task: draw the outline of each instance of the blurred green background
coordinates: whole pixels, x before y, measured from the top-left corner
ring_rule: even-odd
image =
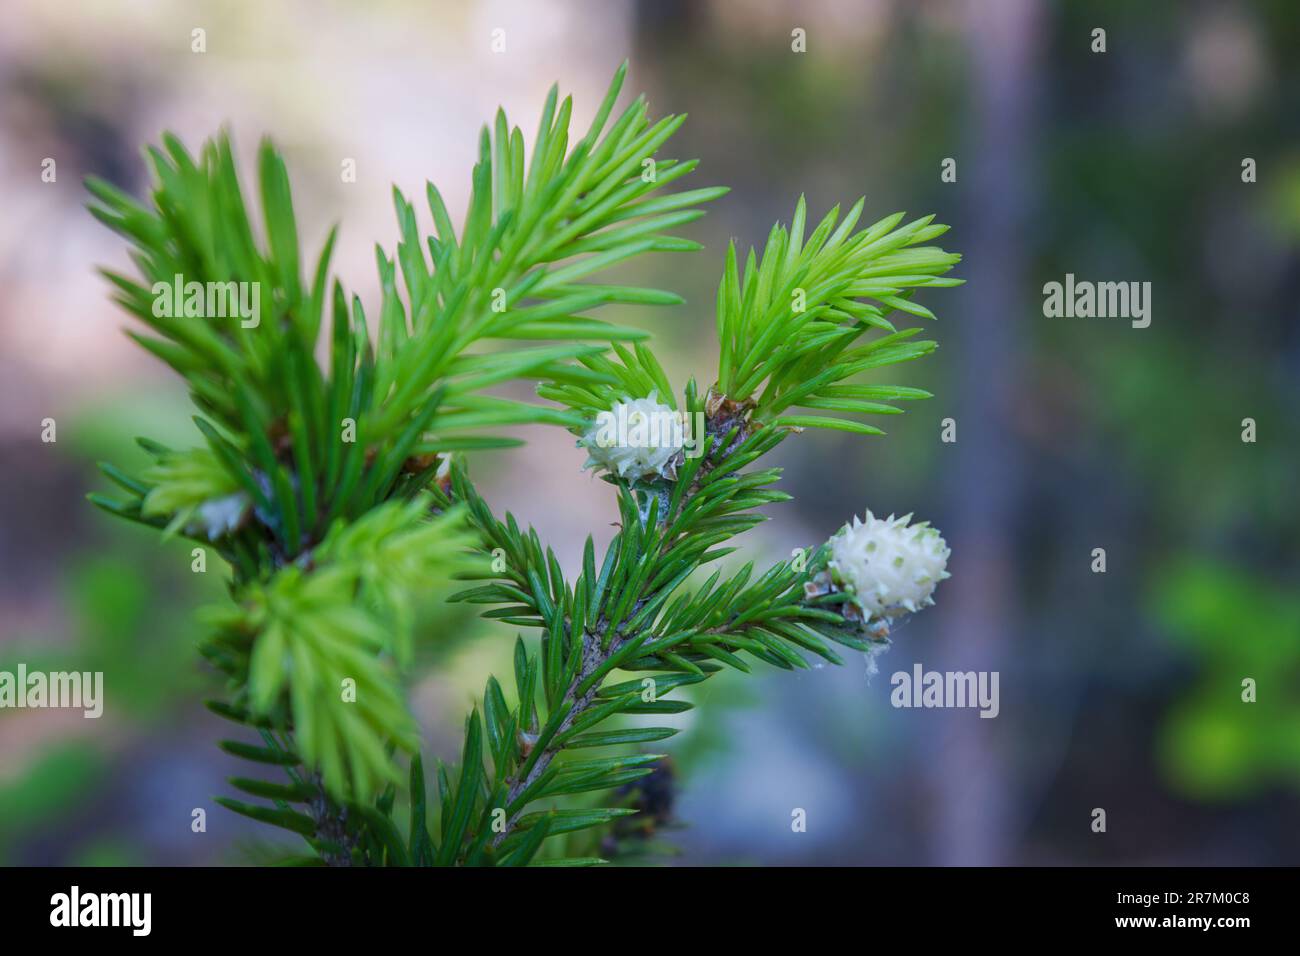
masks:
[[[244,863],[273,857],[266,833],[211,803],[236,767],[214,745],[229,730],[200,705],[216,684],[198,665],[193,608],[224,596],[220,568],[192,574],[188,548],[106,520],[84,502],[98,458],[139,465],[132,435],[194,442],[183,392],[128,342],[94,265],[124,265],[124,249],[84,213],[80,178],[92,172],[143,194],[142,146],[170,127],[192,144],[228,123],[245,155],[268,133],[286,150],[307,246],[343,221],[336,268],[348,286],[374,301],[372,242],[393,243],[390,184],[411,192],[433,177],[451,200],[465,198],[478,125],[500,104],[529,132],[551,82],[575,94],[575,125],[584,126],[618,61],[631,59],[630,90],[645,89],[656,112],[689,112],[675,154],[704,160],[694,182],[734,187],[691,232],[708,251],[636,263],[634,281],[684,293],[688,306],[619,316],[652,328],[670,376],[710,380],[716,364],[712,300],[727,238],[757,244],[804,192],[813,214],[866,194],[868,216],[938,213],[968,285],[921,300],[939,313],[937,355],[900,372],[937,396],[886,422],[888,438],[810,433],[779,449],[791,501],[747,541],[750,557],[772,560],[827,537],[855,512],[915,512],[943,529],[954,555],[936,606],[901,631],[873,677],[865,661],[791,674],[724,675],[704,685],[652,793],[635,796],[660,823],[602,848],[627,860],[646,850],[676,863],[1294,864],[1300,857],[1300,493],[1297,489],[1300,384],[1300,18],[1292,2],[664,2],[225,2],[56,5],[9,0],[0,18],[0,542],[0,668],[104,670],[107,706],[98,722],[63,711],[0,711],[0,863]],[[524,450],[476,455],[471,467],[495,503],[537,526],[572,567],[588,530],[607,540],[616,511],[567,435],[534,428]],[[453,760],[471,695],[510,652],[510,629],[431,607],[412,699],[432,753]],[[931,669],[1000,671],[1001,714],[891,709],[889,674],[918,662]],[[1064,278],[1152,283],[1153,323],[1043,317],[1042,285]],[[40,442],[45,417],[58,421],[57,443]],[[357,160],[357,183],[339,181],[345,158]],[[792,809],[807,811],[807,833],[791,832]],[[41,182],[43,158],[57,160],[57,181]],[[193,809],[207,809],[207,832],[191,831]],[[1106,549],[1107,573],[1092,573],[1093,549]],[[1107,833],[1090,830],[1096,807],[1107,810]],[[807,53],[791,51],[794,29],[806,30]],[[506,30],[506,52],[489,49],[495,28]],[[205,29],[206,53],[192,52],[193,29]],[[1093,52],[1093,29],[1106,30],[1106,52]],[[1242,442],[1244,418],[1256,422],[1257,441]],[[958,441],[939,440],[951,417]]]

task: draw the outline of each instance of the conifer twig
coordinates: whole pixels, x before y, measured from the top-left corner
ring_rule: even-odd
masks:
[[[717,294],[718,371],[708,392],[675,388],[640,330],[592,316],[604,304],[679,305],[673,292],[601,283],[599,273],[644,253],[700,248],[669,231],[694,221],[725,187],[665,192],[697,164],[657,156],[685,118],[651,120],[643,97],[614,117],[626,65],[616,74],[587,134],[570,145],[571,101],[550,90],[531,152],[501,111],[482,133],[466,217],[457,230],[436,186],[425,191],[434,234],[422,235],[414,206],[394,190],[399,236],[393,255],[377,250],[381,301],[369,310],[330,273],[333,230],[305,279],[287,169],[269,141],[257,153],[258,208],[243,195],[229,136],[219,135],[194,156],[170,133],[148,154],[156,182],[148,204],[94,179],[92,213],[129,242],[138,277],[106,271],[117,301],[145,327],[131,336],[185,379],[197,410],[198,447],[175,450],[141,439],[152,464],[137,476],[107,464],[102,471],[126,497],[90,496],[101,509],[216,552],[229,565],[231,601],[205,610],[204,658],[226,679],[226,697],[207,706],[263,740],[220,742],[229,754],[286,771],[288,784],[236,776],[230,785],[264,803],[217,798],[228,809],[304,836],[324,863],[407,865],[592,863],[542,852],[548,837],[611,824],[627,808],[529,807],[575,794],[614,791],[650,773],[661,755],[639,749],[676,733],[672,727],[604,727],[624,715],[681,713],[692,706],[671,692],[756,661],[787,670],[808,667],[807,654],[841,664],[835,645],[862,652],[880,646],[897,618],[926,606],[946,572],[947,545],[926,523],[856,517],[824,544],[754,574],[754,563],[692,585],[788,495],[775,488],[781,471],[758,462],[784,440],[810,427],[882,435],[859,417],[901,413],[892,402],[928,398],[922,389],[861,381],[868,371],[924,357],[937,345],[893,324],[900,316],[935,317],[913,298],[919,289],[949,287],[958,256],[927,244],[947,227],[897,214],[857,229],[865,202],[831,210],[810,232],[802,197],[788,225],[774,225],[761,255],[728,249]],[[512,694],[493,676],[467,719],[459,767],[437,766],[429,792],[401,676],[414,660],[416,594],[449,577],[480,582],[452,599],[486,606],[486,618],[540,632],[536,642],[516,638]],[[526,423],[568,428],[617,497],[621,526],[598,565],[590,536],[573,581],[533,529],[497,519],[469,479],[463,454],[519,444],[496,430]],[[404,753],[410,755],[408,835],[392,820]],[[605,425],[620,416],[667,429],[605,440]],[[496,385],[533,381],[542,405],[493,394]],[[690,445],[680,426],[703,422]]]

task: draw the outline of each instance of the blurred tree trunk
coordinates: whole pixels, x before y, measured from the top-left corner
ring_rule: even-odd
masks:
[[[1018,721],[1004,699],[1014,680],[1014,641],[1018,627],[1013,575],[1017,502],[1022,485],[1022,455],[1013,431],[1013,403],[1020,376],[1017,326],[1027,313],[1024,242],[1031,179],[1030,132],[1037,75],[1034,59],[1040,40],[1040,7],[1030,0],[970,1],[967,6],[966,30],[970,48],[971,96],[966,142],[959,156],[959,179],[965,200],[960,248],[967,253],[960,270],[966,279],[960,315],[950,325],[958,367],[953,407],[958,422],[957,467],[951,470],[949,540],[955,543],[953,578],[946,598],[954,625],[943,639],[942,658],[961,669],[999,670],[1004,701],[1001,715],[994,720],[972,719],[972,712],[953,714],[935,757],[934,859],[945,866],[1008,863],[1013,836],[1009,816],[1015,788],[1004,747]]]

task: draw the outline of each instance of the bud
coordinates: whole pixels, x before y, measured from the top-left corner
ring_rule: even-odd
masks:
[[[218,498],[208,500],[199,506],[196,513],[197,520],[191,520],[186,523],[186,532],[192,534],[205,533],[209,540],[213,541],[237,530],[244,522],[250,503],[249,497],[241,491]]]
[[[648,397],[615,403],[611,409],[600,413],[577,443],[589,453],[585,468],[599,468],[631,480],[665,477],[673,480],[682,458],[686,435],[682,414],[668,405],[657,401],[657,391],[652,391]]]
[[[865,620],[899,616],[933,604],[933,592],[938,582],[948,577],[946,566],[950,551],[940,533],[926,522],[909,526],[910,514],[901,518],[877,519],[868,509],[865,521],[856,517],[831,539],[828,566],[834,581],[860,610]]]

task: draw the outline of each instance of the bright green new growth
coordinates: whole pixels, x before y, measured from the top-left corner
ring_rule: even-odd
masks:
[[[897,330],[885,316],[892,309],[933,320],[932,312],[911,300],[913,288],[957,286],[961,280],[939,278],[961,259],[934,247],[917,246],[948,231],[929,216],[896,229],[904,214],[894,214],[859,232],[852,232],[865,204],[860,198],[837,228],[838,208],[833,209],[804,241],[806,206],[801,196],[789,231],[775,224],[759,263],[751,249],[742,274],[738,272],[734,242],[729,248],[717,302],[717,326],[721,349],[719,390],[736,401],[755,401],[754,420],[782,425],[824,427],[878,435],[878,429],[844,418],[778,415],[793,407],[866,414],[900,411],[872,400],[929,397],[919,390],[837,384],[868,369],[921,357],[937,347],[933,341],[908,342],[920,329]],[[870,327],[892,333],[850,349]]]
[[[806,667],[803,651],[840,663],[832,643],[863,651],[881,636],[839,613],[844,597],[809,584],[825,566],[824,547],[805,559],[689,584],[696,571],[735,550],[729,540],[763,520],[757,508],[789,498],[773,488],[779,469],[744,470],[803,425],[877,432],[849,418],[786,414],[796,408],[863,414],[899,411],[879,400],[927,397],[920,389],[850,383],[861,371],[918,357],[934,348],[889,324],[891,310],[933,317],[910,299],[915,288],[956,284],[941,277],[959,258],[922,244],[945,231],[925,219],[897,229],[898,215],[854,234],[862,201],[838,224],[835,210],[805,239],[802,199],[790,230],[775,226],[760,262],[751,251],[742,276],[732,246],[718,296],[719,378],[708,394],[674,389],[640,332],[590,316],[603,303],[679,304],[672,293],[595,283],[601,270],[647,251],[693,251],[697,244],[668,235],[726,190],[662,191],[697,165],[654,157],[684,118],[650,121],[642,98],[609,123],[625,70],[620,69],[586,136],[569,148],[570,101],[550,92],[531,153],[501,112],[482,138],[471,198],[459,237],[436,187],[426,190],[435,235],[422,237],[413,207],[395,191],[400,237],[394,257],[376,249],[383,293],[373,332],[361,302],[328,276],[333,230],[305,283],[287,174],[280,156],[265,142],[258,156],[264,239],[250,220],[227,137],[217,138],[195,160],[173,136],[149,152],[157,182],[148,207],[96,180],[92,213],[131,242],[139,280],[108,272],[119,302],[150,330],[132,337],[186,379],[206,446],[178,452],[141,439],[155,463],[137,478],[104,464],[126,499],[91,498],[110,512],[204,543],[230,563],[232,603],[208,611],[204,657],[226,676],[228,699],[208,706],[260,735],[260,745],[226,740],[226,751],[285,770],[287,784],[237,777],[232,785],[267,804],[221,799],[232,810],[301,833],[324,862],[455,865],[536,862],[548,837],[610,823],[626,808],[552,808],[555,797],[620,788],[650,773],[656,756],[634,748],[672,735],[673,729],[615,726],[619,715],[683,712],[690,704],[664,698],[726,666],[748,671],[746,656],[783,668]],[[703,455],[682,458],[674,476],[639,482],[606,475],[618,494],[622,528],[599,560],[589,537],[578,577],[571,582],[535,532],[492,514],[455,453],[518,444],[496,433],[500,425],[552,423],[582,435],[599,411],[652,393],[672,407],[704,414]],[[434,799],[427,800],[417,738],[400,683],[416,638],[412,597],[452,576],[482,581],[457,599],[489,606],[485,616],[541,632],[536,650],[517,640],[513,682],[488,678],[481,709],[470,714],[460,768],[437,767]],[[157,309],[159,288],[179,282],[254,284],[260,322]],[[558,407],[509,400],[486,391],[515,378],[529,380]],[[411,754],[407,835],[394,822],[400,750]],[[325,363],[314,358],[324,330]]]

